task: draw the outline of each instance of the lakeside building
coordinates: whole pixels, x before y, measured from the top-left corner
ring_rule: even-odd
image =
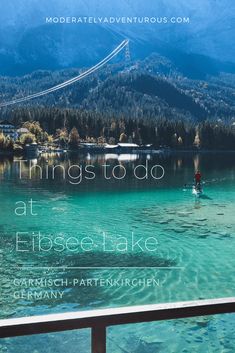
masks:
[[[115,145],[111,145],[107,144],[105,146],[105,151],[110,151],[118,153],[130,153],[140,149],[140,146],[134,143],[119,143]]]
[[[29,133],[29,130],[26,128],[22,127],[22,128],[17,129],[17,134],[19,138],[21,135]]]
[[[39,148],[37,143],[36,142],[32,142],[34,143],[28,144],[25,146],[25,150],[26,156],[30,159],[37,158],[39,155]]]
[[[18,137],[17,129],[16,128],[13,124],[6,120],[2,121],[0,121],[0,132],[4,134],[7,137],[9,137],[13,139],[14,140],[16,140]]]

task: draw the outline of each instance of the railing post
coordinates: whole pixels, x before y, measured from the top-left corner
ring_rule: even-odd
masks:
[[[103,325],[92,326],[92,353],[106,353],[106,327]]]

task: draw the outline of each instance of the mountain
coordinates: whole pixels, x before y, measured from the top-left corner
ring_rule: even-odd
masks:
[[[231,70],[231,65],[226,62],[235,63],[235,46],[231,45],[231,41],[235,34],[234,18],[235,4],[233,0],[226,0],[222,2],[217,0],[160,0],[149,0],[145,3],[141,0],[121,0],[114,2],[107,0],[66,0],[40,0],[13,0],[9,2],[3,1],[1,5],[0,22],[0,75],[22,75],[40,69],[54,70],[72,67],[90,66],[106,55],[125,37],[131,38],[131,55],[133,59],[142,59],[154,51],[166,56],[179,62],[184,66],[184,58],[180,53],[184,53],[188,55],[186,63],[188,74],[192,76],[196,65],[193,61],[200,57],[206,70],[210,71],[211,67],[209,57],[220,63],[219,71]],[[101,25],[93,24],[46,24],[46,17],[66,17],[68,16],[124,17],[131,16],[166,18],[182,16],[190,19],[190,23],[174,24],[170,23],[164,24],[105,24]],[[213,64],[213,68],[218,64]]]
[[[101,70],[76,83],[44,96],[1,110],[2,118],[11,118],[11,114],[17,114],[18,109],[23,110],[23,115],[33,119],[38,119],[37,113],[34,118],[29,114],[30,108],[40,109],[45,108],[49,110],[54,107],[69,109],[77,109],[110,117],[139,118],[145,120],[157,120],[162,118],[172,120],[184,120],[194,122],[198,122],[206,120],[219,120],[230,123],[234,121],[235,113],[234,95],[235,85],[234,74],[224,73],[208,75],[202,79],[186,77],[180,66],[166,57],[156,54],[151,55],[127,67],[122,63],[109,64]],[[2,77],[0,84],[1,100],[6,102],[10,100],[29,95],[54,86],[78,75],[80,69],[64,69],[57,71],[36,71],[31,74],[19,77]],[[198,67],[202,75],[203,65]],[[216,67],[210,69],[212,73]]]

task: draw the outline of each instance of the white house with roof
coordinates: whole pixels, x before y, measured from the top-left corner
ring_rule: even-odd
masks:
[[[17,130],[17,134],[19,138],[21,135],[29,133],[29,130],[26,128],[22,127],[18,129]]]
[[[2,133],[7,137],[9,137],[13,139],[14,140],[16,140],[18,137],[17,129],[16,128],[13,124],[6,120],[2,120],[4,121],[0,121],[0,133]]]
[[[108,151],[113,151],[128,152],[132,151],[137,150],[139,149],[139,145],[134,143],[119,143],[115,145],[106,144],[105,147],[105,149]]]

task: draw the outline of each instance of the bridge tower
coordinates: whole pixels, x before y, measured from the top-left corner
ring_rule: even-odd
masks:
[[[131,60],[130,49],[129,44],[129,40],[128,43],[125,48],[125,65],[127,68],[130,64]]]

